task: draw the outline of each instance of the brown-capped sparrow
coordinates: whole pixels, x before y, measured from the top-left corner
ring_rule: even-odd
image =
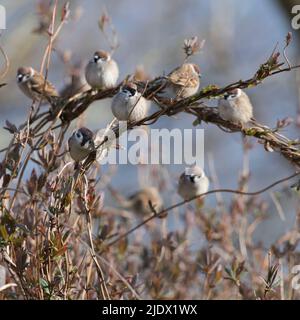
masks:
[[[220,117],[225,120],[228,121],[243,125],[249,122],[253,116],[253,108],[251,102],[249,98],[245,92],[239,88],[228,91],[228,92],[224,94],[224,98],[220,99],[218,103],[218,108]]]
[[[138,121],[144,118],[147,114],[149,106],[149,102],[138,92],[137,87],[134,83],[128,83],[122,86],[121,86],[119,91],[114,97],[112,101],[111,109],[114,116],[120,121]]]
[[[170,73],[167,77],[168,82],[166,88],[167,94],[176,99],[186,98],[192,96],[198,92],[200,84],[200,79],[201,75],[199,66],[195,64],[189,63],[184,63],[183,65],[177,68]]]
[[[80,162],[87,158],[90,154],[91,152],[95,150],[94,137],[94,136],[93,132],[89,129],[85,127],[81,127],[73,132],[71,136],[68,141],[69,152],[72,159],[76,162]]]
[[[122,203],[120,204],[125,208],[127,208],[133,211],[135,214],[143,216],[152,214],[153,212],[151,206],[152,206],[157,213],[161,211],[163,206],[163,201],[158,191],[155,187],[147,187],[143,189],[142,189],[135,193]],[[150,207],[149,201],[151,205]]]
[[[117,63],[112,59],[110,54],[105,51],[101,50],[94,53],[93,59],[88,63],[86,67],[85,72],[86,79],[88,83],[92,88],[101,89],[106,89],[114,87],[116,85],[119,75],[119,71]]]
[[[31,67],[20,67],[17,71],[17,82],[19,87],[26,96],[33,100],[45,99],[45,97],[57,97],[58,94],[54,86],[46,79],[46,83],[43,75]]]
[[[179,179],[178,188],[178,193],[184,200],[188,200],[196,196],[207,192],[209,188],[209,179],[207,178],[203,169],[197,166],[192,166],[194,167],[189,167],[185,169],[185,170],[181,175]]]

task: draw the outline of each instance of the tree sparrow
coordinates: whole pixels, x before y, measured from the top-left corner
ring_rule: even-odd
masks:
[[[201,76],[199,66],[195,64],[188,63],[184,63],[183,65],[179,67],[174,70],[167,76],[168,82],[166,87],[167,91],[172,97],[179,98],[186,98],[192,96],[197,93],[200,85],[200,78]]]
[[[243,125],[249,122],[253,116],[253,108],[251,102],[249,98],[245,92],[238,88],[229,91],[225,93],[223,98],[219,100],[218,105],[219,114],[222,119]]]
[[[75,130],[71,136],[68,141],[69,151],[70,154],[72,158],[75,162],[80,162],[87,158],[91,152],[95,150],[94,137],[94,135],[92,131],[85,127],[82,127],[82,128]]]
[[[126,200],[122,201],[121,205],[125,208],[131,209],[132,211],[138,215],[144,216],[149,215],[153,212],[149,204],[149,201],[157,213],[162,210],[163,205],[163,201],[157,189],[153,187],[147,187],[143,189],[142,189],[131,196]]]
[[[46,83],[43,75],[35,70],[31,67],[20,67],[17,71],[17,82],[19,87],[26,96],[33,100],[43,99],[43,101],[45,97],[57,97],[58,94],[54,86],[46,79]]]
[[[96,52],[95,53],[93,59],[88,63],[86,67],[85,72],[86,79],[88,83],[92,88],[103,89],[111,88],[115,86],[117,82],[119,74],[118,64],[113,60],[108,52],[101,50]]]
[[[119,92],[113,98],[111,107],[113,115],[120,121],[138,121],[144,118],[147,114],[148,109],[149,105],[148,101],[138,92],[137,87],[134,83],[127,83],[121,87]]]
[[[209,181],[204,172],[203,169],[197,166],[192,166],[194,167],[190,167],[186,168],[184,173],[182,173],[179,179],[178,190],[179,195],[185,200],[186,200],[190,199],[196,196],[207,192],[209,188]]]

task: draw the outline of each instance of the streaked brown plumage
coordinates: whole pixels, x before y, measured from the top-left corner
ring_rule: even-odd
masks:
[[[184,63],[183,65],[177,68],[170,73],[167,78],[168,80],[167,89],[171,90],[175,98],[186,98],[196,94],[199,88],[200,84],[200,71],[199,67],[195,64],[188,63]]]
[[[17,81],[19,87],[25,95],[34,100],[45,99],[45,97],[57,97],[58,94],[54,86],[47,79],[45,83],[45,77],[37,71],[30,67],[20,67],[17,71]]]
[[[156,187],[147,187],[145,188],[140,190],[135,193],[126,200],[122,201],[121,205],[125,208],[131,209],[132,211],[138,215],[144,216],[149,215],[154,212],[150,208],[149,204],[149,200],[156,212],[158,212],[162,210],[163,206],[163,201]]]

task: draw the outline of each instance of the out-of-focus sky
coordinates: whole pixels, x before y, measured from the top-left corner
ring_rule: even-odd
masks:
[[[71,2],[71,14],[81,16],[75,21],[71,21],[63,27],[57,46],[62,50],[72,50],[75,59],[89,60],[96,49],[108,49],[107,43],[99,30],[97,21],[105,6],[111,17],[118,34],[120,45],[114,56],[120,66],[120,79],[132,73],[137,65],[143,65],[146,71],[154,76],[166,73],[182,63],[184,57],[182,47],[184,39],[195,35],[206,40],[202,53],[193,57],[193,61],[201,66],[202,74],[202,86],[210,84],[226,85],[237,80],[251,77],[257,69],[269,56],[277,42],[282,48],[287,31],[291,31],[291,25],[276,1],[264,0],[241,1],[237,0],[167,0],[121,0],[80,0]],[[18,89],[15,80],[16,69],[21,65],[31,65],[38,70],[47,41],[31,31],[37,27],[36,1],[29,0],[19,1],[0,1],[7,9],[7,29],[3,33],[0,40],[10,59],[10,69],[5,81],[9,84],[1,89],[0,102],[0,146],[4,148],[10,135],[2,128],[6,119],[17,124],[21,123],[27,114],[30,102]],[[289,72],[267,79],[263,85],[247,90],[254,106],[254,115],[259,121],[273,127],[277,120],[288,116],[295,117],[298,105],[298,93],[295,80],[296,72]],[[222,187],[235,188],[243,160],[240,134],[227,134],[212,125],[203,125],[205,132],[205,149],[206,169],[210,175],[207,162],[208,153],[214,159],[216,170]],[[266,153],[261,145],[254,142],[255,146],[250,152],[251,188],[256,189],[290,173],[292,169],[290,165],[276,153]],[[86,125],[93,129],[103,128],[111,119],[110,100],[95,102],[86,115]],[[131,165],[120,167],[113,183],[123,194],[130,194],[138,189],[135,176],[137,168]],[[152,127],[158,128],[190,128],[193,119],[189,116],[181,114],[174,118],[163,118]],[[49,79],[60,89],[63,85],[66,74],[61,60],[53,52]],[[299,130],[293,124],[283,132],[291,138],[299,137]],[[290,60],[297,62],[297,42],[288,49]],[[175,177],[183,170],[183,166],[172,166],[168,168]],[[289,221],[285,224],[279,224],[277,229],[281,231],[294,221]],[[209,201],[213,203],[215,200],[212,196]]]

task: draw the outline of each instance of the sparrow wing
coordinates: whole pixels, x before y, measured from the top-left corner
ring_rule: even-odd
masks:
[[[196,87],[198,84],[198,77],[193,73],[191,68],[189,65],[185,64],[175,69],[170,73],[168,77],[171,82],[176,85],[184,87]]]
[[[45,78],[39,73],[37,72],[33,75],[35,76],[31,78],[31,87],[32,91],[40,95],[53,96],[58,96],[58,94],[54,86],[53,86],[47,79],[45,84]]]

